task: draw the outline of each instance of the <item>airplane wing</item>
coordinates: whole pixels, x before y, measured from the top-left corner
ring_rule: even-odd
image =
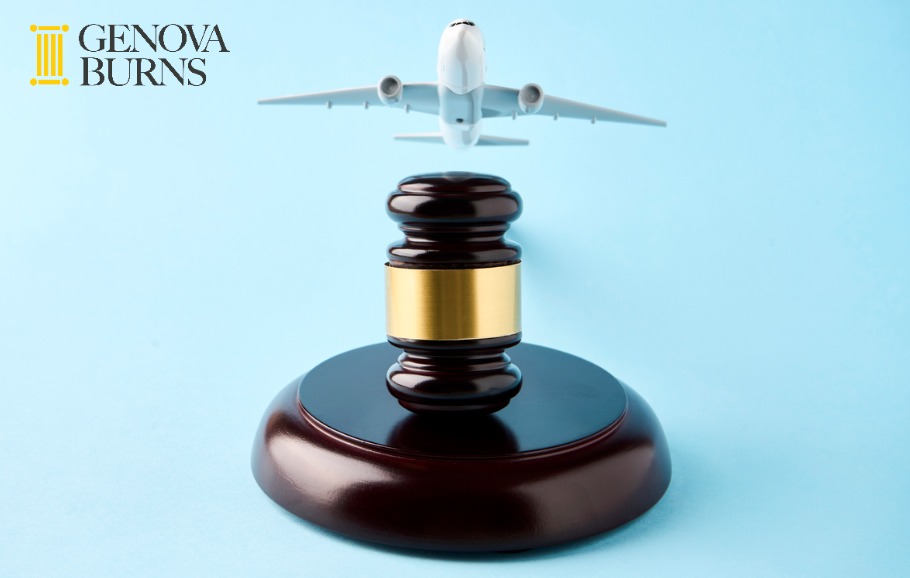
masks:
[[[586,119],[593,123],[597,121],[606,121],[659,126],[665,126],[667,122],[582,103],[544,94],[543,102],[541,108],[534,114],[546,116],[551,116],[556,119],[564,117],[571,118]],[[509,116],[513,118],[530,114],[521,111],[518,104],[519,89],[510,88],[492,85],[485,85],[482,105],[483,117],[487,118]]]
[[[280,104],[321,105],[330,108],[334,106],[362,106],[366,108],[373,106],[386,106],[379,98],[376,84],[369,86],[322,92],[310,93],[263,99],[259,100],[258,104]],[[432,114],[438,114],[439,106],[437,83],[405,83],[402,87],[402,96],[398,103],[387,105],[396,108],[402,108],[407,112],[414,111]]]

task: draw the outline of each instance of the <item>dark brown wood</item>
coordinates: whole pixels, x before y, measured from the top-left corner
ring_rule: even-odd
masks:
[[[394,446],[403,451],[453,455],[452,443],[456,444],[461,456],[493,455],[486,445],[498,447],[503,444],[474,430],[474,426],[485,423],[499,423],[515,442],[515,451],[530,452],[573,442],[601,431],[620,418],[626,406],[626,396],[619,382],[598,366],[568,354],[529,344],[520,344],[510,352],[524,369],[525,381],[522,392],[510,405],[494,415],[465,416],[431,415],[414,415],[400,406],[382,387],[382,376],[389,358],[396,350],[391,345],[383,344],[359,349],[327,360],[311,370],[299,383],[299,401],[312,416],[333,429],[373,444]],[[403,438],[396,433],[403,423],[426,424],[412,435]],[[362,384],[370,378],[375,386],[368,389]],[[447,434],[434,433],[434,427]],[[391,438],[397,438],[400,442],[390,443]],[[348,406],[356,402],[355,411]]]
[[[663,431],[651,410],[636,393],[596,365],[560,351],[521,343],[510,352],[524,370],[524,389],[506,409],[494,415],[448,417],[415,415],[403,409],[381,389],[382,372],[393,349],[389,344],[378,344],[347,352],[326,361],[281,391],[264,416],[254,443],[252,463],[256,481],[273,500],[296,515],[345,536],[400,547],[449,551],[513,551],[557,544],[607,531],[644,513],[660,499],[670,482],[670,459]]]
[[[495,176],[463,172],[447,172],[414,176],[403,180],[387,199],[387,213],[399,226],[406,238],[388,246],[389,265],[393,267],[436,269],[457,269],[491,267],[519,263],[521,256],[521,246],[503,238],[511,223],[521,215],[522,200],[506,180]],[[387,388],[405,408],[418,413],[493,413],[505,407],[521,388],[521,372],[504,350],[520,342],[521,333],[480,340],[438,341],[390,338],[390,342],[404,351],[387,372]]]
[[[519,262],[521,258],[521,249],[519,245],[503,238],[511,223],[521,215],[522,200],[506,180],[495,176],[463,172],[448,172],[414,176],[403,180],[387,199],[387,212],[405,234],[404,240],[392,244],[387,248],[390,266],[440,269],[499,266]]]
[[[404,340],[389,338],[390,343],[404,350],[386,373],[386,387],[404,408],[417,413],[492,413],[503,409],[519,391],[522,383],[522,373],[503,349],[520,343],[521,333],[499,338],[471,340],[443,341]]]

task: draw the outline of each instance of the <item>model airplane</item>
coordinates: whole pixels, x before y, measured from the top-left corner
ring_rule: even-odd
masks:
[[[399,140],[444,143],[455,148],[465,148],[477,145],[528,145],[528,140],[481,135],[481,122],[483,118],[512,117],[536,114],[561,118],[575,118],[589,120],[593,125],[597,120],[659,126],[667,125],[662,121],[546,95],[538,84],[530,83],[518,89],[485,84],[484,78],[486,66],[483,34],[473,22],[464,19],[451,22],[443,32],[439,46],[437,66],[438,83],[403,83],[397,76],[386,76],[379,81],[378,85],[265,99],[259,104],[319,104],[331,108],[336,105],[357,105],[367,108],[380,104],[400,109],[438,115],[440,133],[399,134],[394,137]]]

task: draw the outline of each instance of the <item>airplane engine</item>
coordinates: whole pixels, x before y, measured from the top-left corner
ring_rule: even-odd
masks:
[[[544,93],[541,87],[534,83],[528,83],[521,88],[518,95],[518,104],[521,111],[527,114],[533,114],[539,111],[542,106],[544,99]]]
[[[383,104],[390,105],[396,104],[402,99],[403,85],[400,79],[392,75],[383,77],[379,82],[377,89],[379,99]]]

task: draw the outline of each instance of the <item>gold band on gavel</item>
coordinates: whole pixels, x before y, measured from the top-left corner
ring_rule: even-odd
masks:
[[[387,335],[402,339],[435,340],[455,340],[480,339],[512,335],[521,331],[520,314],[520,264],[472,269],[420,269],[386,266]]]

